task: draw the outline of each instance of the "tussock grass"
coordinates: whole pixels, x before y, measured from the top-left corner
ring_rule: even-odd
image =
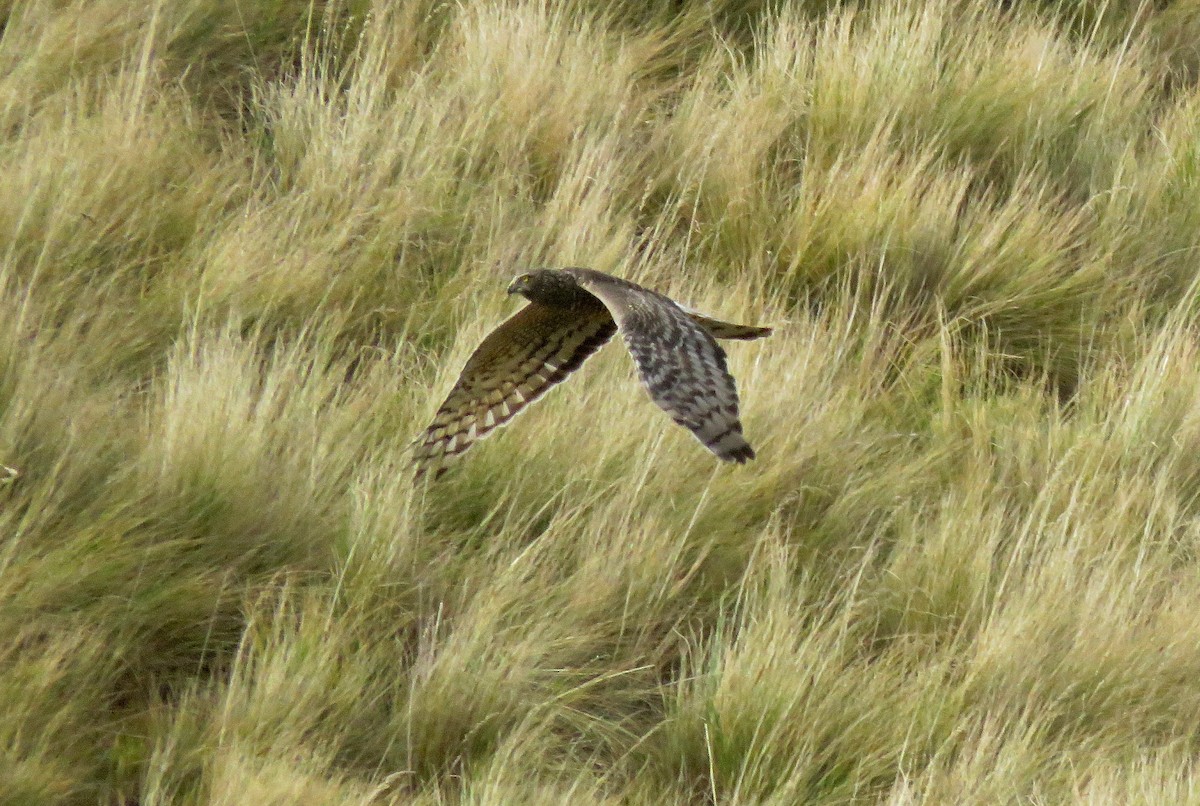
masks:
[[[1200,714],[1199,530],[1200,362],[1194,301],[1200,241],[1196,8],[1190,3],[624,3],[240,2],[235,16],[223,4],[36,1],[0,7],[0,800],[16,803],[797,803],[1194,802]],[[584,264],[639,280],[722,317],[775,324],[770,340],[729,347],[756,462],[722,468],[645,398],[620,347],[612,347],[433,486],[412,486],[406,450],[477,342],[512,309],[501,288],[517,268]]]

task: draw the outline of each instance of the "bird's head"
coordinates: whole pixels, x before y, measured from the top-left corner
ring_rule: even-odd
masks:
[[[509,294],[520,294],[531,301],[556,307],[577,305],[581,299],[591,297],[580,288],[574,277],[565,271],[546,269],[538,269],[517,276],[510,284],[507,290]]]
[[[523,295],[527,295],[534,282],[534,277],[533,273],[523,273],[514,278],[507,289],[507,293],[511,295],[519,293]]]

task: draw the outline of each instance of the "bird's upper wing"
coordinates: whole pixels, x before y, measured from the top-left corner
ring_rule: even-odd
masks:
[[[585,289],[600,299],[610,311],[637,366],[640,377],[654,402],[680,424],[687,428],[720,459],[742,463],[754,457],[754,451],[743,436],[735,384],[727,369],[725,354],[712,335],[669,298],[624,280],[590,270],[567,269]]]
[[[428,472],[439,475],[451,460],[496,428],[506,423],[525,407],[580,366],[584,360],[611,338],[617,327],[606,307],[598,302],[595,306],[567,310],[530,303],[490,333],[470,357],[455,385],[416,444],[414,458],[418,477]]]

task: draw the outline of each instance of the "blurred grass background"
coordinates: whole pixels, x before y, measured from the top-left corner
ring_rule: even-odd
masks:
[[[20,804],[1200,803],[1200,352],[1196,313],[1200,233],[1200,2],[1040,2],[484,2],[316,0],[20,0],[0,3],[0,464],[0,615],[0,802]],[[620,347],[608,348],[572,380],[426,490],[410,485],[407,450],[481,337],[513,309],[503,286],[521,268],[581,264],[632,278],[725,319],[775,324],[772,339],[729,349],[757,462],[723,468],[647,401]]]

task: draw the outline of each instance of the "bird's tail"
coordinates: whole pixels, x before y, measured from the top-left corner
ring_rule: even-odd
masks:
[[[694,311],[685,309],[688,316],[716,339],[751,340],[765,337],[772,332],[772,328],[737,324],[714,319]]]

